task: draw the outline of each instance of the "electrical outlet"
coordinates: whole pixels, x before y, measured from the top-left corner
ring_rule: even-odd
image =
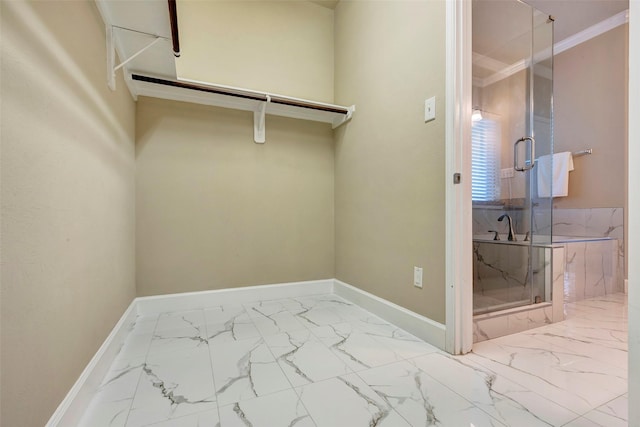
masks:
[[[423,287],[422,283],[423,277],[423,269],[420,267],[414,267],[414,286],[419,288]]]

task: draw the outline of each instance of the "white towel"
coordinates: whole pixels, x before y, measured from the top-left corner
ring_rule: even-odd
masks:
[[[568,196],[568,192],[569,172],[574,170],[573,160],[571,151],[553,154],[553,162],[551,155],[541,156],[536,160],[538,192],[538,197],[549,197],[551,187],[553,193],[553,197],[559,197]],[[553,166],[553,171],[550,170]]]

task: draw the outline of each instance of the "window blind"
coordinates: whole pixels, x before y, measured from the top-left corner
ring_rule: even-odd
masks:
[[[499,121],[487,118],[472,123],[472,200],[477,201],[490,201],[500,199],[500,163],[499,158],[500,136],[500,130]]]

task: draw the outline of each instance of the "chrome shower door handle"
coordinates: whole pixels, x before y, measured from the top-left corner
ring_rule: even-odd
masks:
[[[535,141],[533,137],[522,137],[515,142],[514,147],[514,169],[517,171],[524,171],[529,170],[533,168],[535,164]],[[526,157],[522,166],[520,166],[518,152],[518,145],[523,142],[528,142],[526,141],[530,142],[527,145],[529,149],[529,153],[528,160]]]

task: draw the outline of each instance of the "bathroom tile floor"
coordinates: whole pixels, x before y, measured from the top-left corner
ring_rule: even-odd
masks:
[[[451,356],[337,296],[323,295],[163,314],[138,318],[117,358],[83,417],[82,426],[232,427],[237,426],[269,427],[448,426],[528,426],[611,427],[627,425],[627,312],[625,295],[615,295],[566,304],[567,321],[474,345],[473,353],[463,356]]]

